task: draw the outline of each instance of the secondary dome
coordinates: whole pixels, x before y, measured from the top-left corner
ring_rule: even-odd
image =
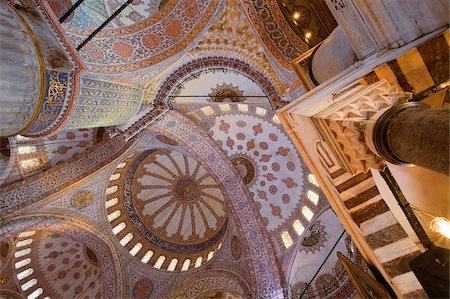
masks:
[[[111,177],[106,193],[106,200],[105,205],[111,228],[119,241],[131,254],[143,262],[169,271],[180,270],[186,270],[200,265],[206,260],[211,259],[215,251],[219,249],[227,226],[227,210],[222,193],[219,186],[214,179],[200,163],[187,155],[169,150],[156,150],[145,152],[130,158],[118,165]]]

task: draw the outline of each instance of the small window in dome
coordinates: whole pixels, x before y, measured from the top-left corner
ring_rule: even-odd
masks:
[[[212,108],[208,106],[201,108],[201,111],[207,116],[214,114],[214,112]]]
[[[288,248],[293,244],[292,238],[291,237],[289,233],[290,232],[285,231],[281,233],[282,240],[283,242],[285,247]]]
[[[16,247],[21,247],[29,245],[34,241],[31,239],[25,239],[27,240],[23,240],[16,243]]]
[[[313,174],[309,174],[308,177],[309,182],[318,187],[319,187],[319,185],[314,175]]]
[[[37,152],[35,151],[37,150],[36,146],[19,146],[18,150],[19,154],[25,154]]]
[[[134,247],[130,250],[130,254],[133,256],[135,256],[141,249],[143,245],[141,244],[143,243],[138,243],[134,245]]]
[[[31,258],[28,258],[24,259],[20,261],[15,263],[15,268],[18,269],[24,266],[29,264],[31,262]]]
[[[21,232],[18,236],[19,238],[20,236],[20,238],[33,236],[36,232],[34,231],[28,231],[26,232]]]
[[[248,112],[248,105],[244,104],[238,104],[238,109],[242,112]]]
[[[108,187],[106,191],[106,195],[109,195],[114,193],[118,190],[118,186],[114,185],[115,186]]]
[[[119,210],[117,210],[112,213],[108,215],[108,221],[111,222],[118,218],[121,214],[121,211]]]
[[[307,195],[308,199],[313,203],[316,205],[318,204],[319,199],[319,195],[316,193],[310,190],[308,190]]]
[[[121,168],[125,167],[126,166],[126,162],[120,162],[122,163],[118,164],[116,168],[120,169]]]
[[[112,181],[119,179],[121,175],[120,173],[116,173],[112,175],[111,175],[109,180]]]
[[[106,200],[105,207],[108,208],[109,208],[117,204],[118,202],[118,198],[113,198],[111,199],[107,201]]]
[[[34,299],[38,297],[43,293],[43,289],[42,288],[38,288],[29,295],[28,294],[27,299]]]
[[[31,248],[26,248],[28,249],[25,249],[15,252],[15,258],[16,258],[29,254],[31,252]]]
[[[16,135],[16,137],[15,135],[16,139],[21,140],[25,140],[32,139],[21,135]]]
[[[212,251],[208,253],[207,260],[208,262],[214,255],[214,251]]]
[[[220,250],[223,244],[224,243],[220,243],[218,247],[218,250]]]
[[[146,264],[148,263],[153,255],[153,251],[152,250],[148,250],[150,251],[147,251],[143,257],[142,256],[141,262],[145,263]]]
[[[120,223],[113,228],[112,230],[114,234],[115,235],[116,235],[122,231],[126,226],[126,223],[124,222],[122,222]]]
[[[174,271],[178,263],[178,259],[174,258],[175,259],[172,259],[167,269],[169,271]]]
[[[222,112],[228,112],[230,111],[230,107],[229,104],[222,104],[218,106],[220,107],[218,108],[220,108]]]
[[[311,221],[312,218],[314,214],[313,213],[307,206],[303,206],[302,211],[302,213],[307,220],[310,221]]]
[[[29,276],[34,272],[33,268],[29,268],[29,269],[23,271],[17,274],[17,278],[20,280],[21,280]]]
[[[191,263],[190,259],[186,259],[183,263],[181,270],[181,271],[185,271],[188,270],[188,269],[190,265],[190,261]]]
[[[155,268],[160,269],[162,266],[165,260],[165,256],[160,256],[157,260],[155,264],[154,265]]]
[[[123,237],[120,241],[120,243],[122,246],[126,246],[131,240],[132,238],[133,240],[133,234],[131,233],[129,233]]]
[[[273,121],[274,122],[278,124],[280,124],[281,123],[279,117],[276,115],[274,115],[272,119]]]
[[[194,267],[196,268],[200,266],[201,266],[203,260],[202,256],[199,256],[196,260]]]
[[[304,232],[304,228],[300,221],[298,219],[293,222],[293,227],[296,232],[299,236]]]
[[[40,159],[34,158],[33,159],[29,159],[21,161],[21,164],[22,168],[29,168],[36,167],[40,165]]]
[[[37,283],[37,279],[35,278],[32,279],[22,285],[21,286],[22,291],[26,291],[27,290],[33,286]]]
[[[266,115],[267,111],[266,109],[260,107],[256,107],[256,114],[257,114],[261,116],[262,116]]]

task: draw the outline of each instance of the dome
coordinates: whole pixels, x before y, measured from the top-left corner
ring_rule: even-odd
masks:
[[[91,233],[78,227],[60,223],[44,227],[34,227],[18,233],[15,239],[14,254],[14,274],[23,296],[30,299],[39,298],[117,298],[117,288],[113,286],[117,278],[114,274],[112,256],[104,243]]]
[[[111,229],[122,246],[134,256],[144,263],[169,271],[182,270],[200,266],[205,260],[209,260],[220,247],[227,227],[227,210],[222,192],[216,181],[200,163],[192,158],[179,152],[168,150],[145,151],[119,164],[111,175],[106,194],[105,206]]]

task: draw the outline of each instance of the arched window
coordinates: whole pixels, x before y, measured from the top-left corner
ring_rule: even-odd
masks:
[[[207,260],[208,262],[214,255],[214,251],[212,251],[208,253]]]
[[[109,208],[117,204],[118,202],[118,198],[113,198],[107,201],[106,202],[105,204],[106,208]]]
[[[116,168],[120,169],[121,168],[125,167],[126,166],[126,162],[120,162],[122,163],[118,164]]]
[[[38,297],[43,293],[43,289],[42,288],[38,288],[29,295],[28,294],[27,299],[34,299]]]
[[[118,186],[114,185],[115,186],[108,187],[106,191],[106,195],[109,195],[114,193],[118,190]]]
[[[108,221],[111,222],[118,218],[121,214],[121,211],[119,210],[117,210],[108,215]]]
[[[31,252],[31,248],[26,248],[28,249],[25,249],[15,252],[15,256],[16,258],[29,254]]]
[[[160,256],[157,260],[155,264],[154,265],[155,268],[160,269],[163,264],[165,260],[165,256]]]
[[[142,256],[141,262],[145,263],[146,264],[148,263],[153,255],[153,251],[152,250],[148,250],[150,251],[147,251],[143,257]]]
[[[307,206],[303,206],[302,211],[302,213],[307,220],[310,221],[311,221],[312,218],[314,214],[313,213]]]
[[[222,112],[228,112],[230,111],[230,107],[229,104],[220,104],[219,107]]]
[[[318,204],[319,199],[319,195],[316,193],[310,190],[308,190],[307,195],[308,199],[313,203],[316,205]]]
[[[296,232],[299,236],[304,232],[304,228],[300,221],[298,219],[293,222],[293,227]]]
[[[308,177],[309,182],[318,187],[319,187],[319,185],[314,175],[313,174],[309,174]]]
[[[126,246],[131,240],[133,238],[133,234],[131,233],[129,233],[123,237],[120,241],[120,243],[122,246]]]
[[[266,109],[260,107],[256,107],[256,114],[257,114],[261,116],[262,116],[266,115],[267,111]]]
[[[291,237],[288,231],[284,231],[283,233],[282,231],[281,237],[285,247],[288,248],[293,244],[292,238]]]
[[[279,117],[276,115],[274,115],[272,119],[273,122],[279,124],[281,123]]]
[[[238,109],[242,112],[248,112],[248,105],[244,104],[238,104]]]
[[[181,270],[181,271],[185,271],[188,270],[188,269],[190,265],[190,261],[191,263],[190,259],[186,259],[183,263]]]
[[[199,256],[196,260],[194,267],[196,268],[200,266],[201,266],[203,260],[202,256]]]
[[[122,222],[120,223],[114,227],[112,231],[113,231],[114,235],[116,235],[122,231],[126,226],[126,223],[124,222]]]
[[[18,236],[19,238],[20,236],[20,238],[33,236],[36,232],[34,231],[28,231],[26,232],[21,232]]]
[[[134,245],[134,247],[130,250],[130,254],[133,256],[135,256],[141,249],[143,245],[141,244],[143,243],[138,243]]]
[[[23,240],[16,243],[16,247],[21,247],[29,245],[34,241],[31,239],[25,239],[27,240]]]
[[[201,111],[207,116],[214,114],[214,113],[213,109],[209,106],[206,106],[202,108],[201,107]]]
[[[22,285],[21,286],[22,291],[26,291],[27,290],[33,286],[37,283],[37,279],[35,278],[32,279]]]
[[[112,175],[111,175],[109,180],[112,181],[119,179],[121,175],[120,173],[116,173]]]
[[[33,268],[29,268],[17,274],[17,278],[20,280],[21,280],[29,276],[34,272]]]
[[[174,271],[178,263],[178,259],[174,258],[175,259],[172,259],[167,269],[169,271]]]
[[[29,264],[31,262],[31,258],[28,258],[24,259],[20,261],[15,263],[15,268],[18,269],[24,266]]]
[[[34,158],[33,159],[29,159],[21,161],[21,167],[24,168],[31,168],[36,167],[40,165],[40,159]]]
[[[37,150],[36,146],[19,146],[18,150],[19,154],[25,154],[37,152],[35,151]]]

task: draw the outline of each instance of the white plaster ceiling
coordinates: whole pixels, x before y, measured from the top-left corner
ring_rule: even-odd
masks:
[[[179,93],[174,99],[177,104],[203,104],[214,105],[215,103],[208,102],[209,96],[215,88],[224,84],[231,85],[241,91],[243,91],[243,96],[246,97],[244,103],[249,104],[264,104],[269,103],[269,101],[262,89],[257,84],[247,77],[234,71],[214,70],[207,72],[203,72],[195,76],[195,78],[191,78],[183,83]]]

